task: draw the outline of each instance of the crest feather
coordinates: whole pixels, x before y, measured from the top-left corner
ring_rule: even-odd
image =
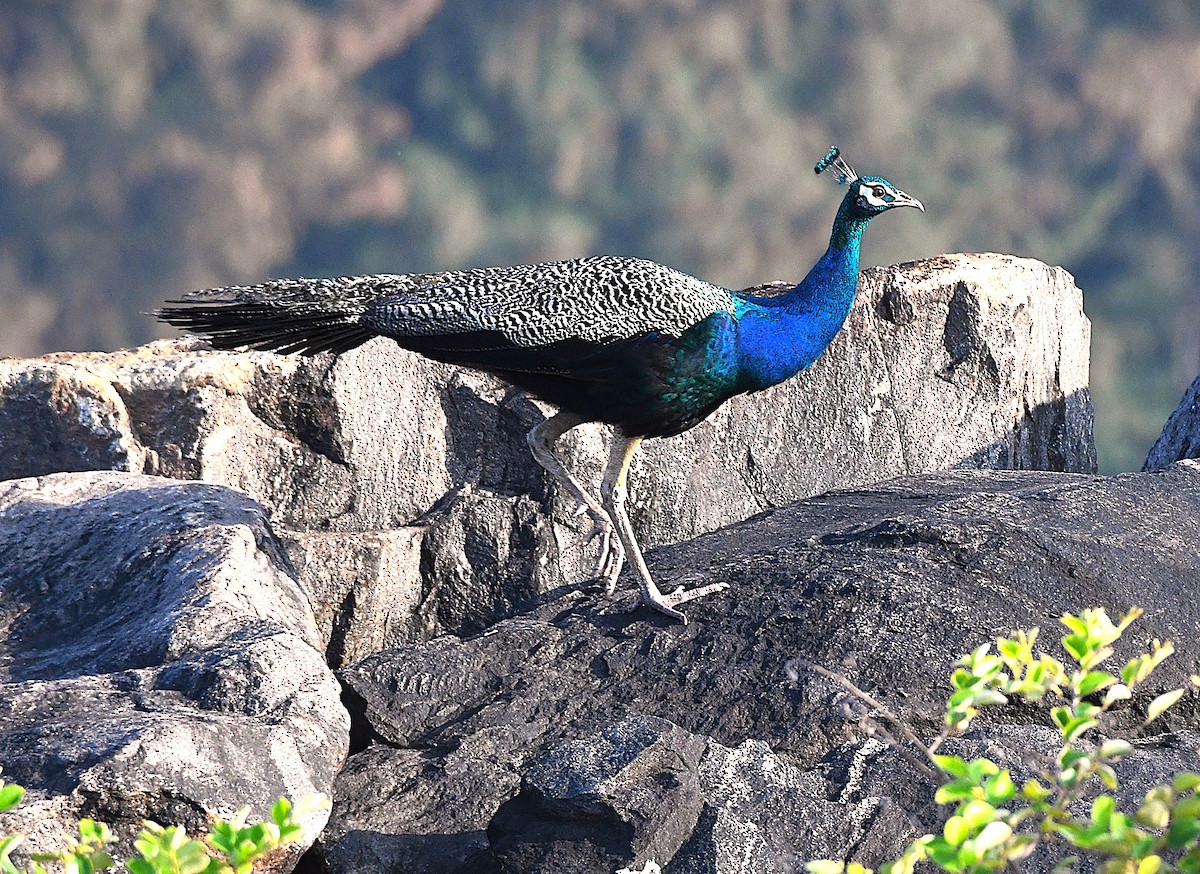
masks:
[[[828,152],[814,167],[814,172],[818,175],[831,167],[839,173],[837,180],[839,184],[852,183],[860,177],[841,156],[838,148],[834,145]]]

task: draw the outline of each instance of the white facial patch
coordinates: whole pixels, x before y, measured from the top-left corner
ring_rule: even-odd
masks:
[[[888,206],[894,198],[894,194],[888,190],[886,186],[877,183],[873,185],[861,183],[859,189],[859,197],[862,202],[873,207],[880,208]],[[882,196],[876,196],[875,190],[878,190]]]

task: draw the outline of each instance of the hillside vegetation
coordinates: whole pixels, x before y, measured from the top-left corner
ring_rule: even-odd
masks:
[[[508,0],[483,4],[467,0],[75,0],[52,4],[4,4],[0,20],[0,355],[112,347],[144,341],[162,332],[143,312],[185,290],[277,275],[409,270],[515,262],[604,252],[648,257],[733,287],[802,275],[823,247],[838,195],[810,166],[835,141],[862,172],[879,172],[926,202],[928,215],[883,218],[868,233],[864,259],[875,264],[950,251],[1007,251],[1063,265],[1076,274],[1095,325],[1093,368],[1101,462],[1108,471],[1135,467],[1200,363],[1200,305],[1191,285],[1200,271],[1197,110],[1200,82],[1200,11],[1188,0],[1128,4],[1117,0],[850,0],[832,5],[771,0]]]

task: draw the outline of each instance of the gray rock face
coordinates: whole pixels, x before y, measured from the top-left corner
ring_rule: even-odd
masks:
[[[128,844],[146,818],[203,832],[210,810],[228,815],[246,803],[264,817],[277,797],[329,792],[348,749],[349,718],[340,703],[340,687],[323,660],[323,645],[306,595],[292,576],[285,551],[267,526],[265,510],[245,495],[225,487],[114,472],[53,475],[0,483],[0,762],[6,779],[29,787],[28,799],[16,812],[0,816],[0,832],[25,832],[33,850],[56,848],[81,815],[110,822]],[[307,844],[322,829],[326,814],[307,822]]]
[[[1149,451],[1143,466],[1143,471],[1153,471],[1162,469],[1172,463],[1183,459],[1200,458],[1200,377],[1196,378],[1185,393],[1178,406],[1166,423],[1159,437]]]
[[[338,778],[335,810],[320,846],[331,871],[610,871],[654,861],[670,872],[795,871],[798,859],[826,856],[873,864],[895,854],[918,829],[932,830],[931,791],[874,741],[847,744],[840,686],[803,668],[791,683],[784,666],[795,657],[838,671],[888,705],[921,736],[937,734],[953,659],[995,636],[1038,624],[1053,642],[1061,612],[1103,605],[1114,618],[1136,604],[1147,608],[1117,654],[1127,658],[1153,638],[1174,640],[1178,652],[1118,717],[1136,725],[1151,694],[1186,685],[1200,658],[1200,608],[1192,594],[1200,565],[1200,464],[1185,461],[1159,473],[1116,477],[1024,472],[959,472],[899,479],[869,490],[837,492],[801,502],[650,555],[651,570],[666,584],[726,581],[731,589],[696,603],[686,627],[643,611],[624,615],[575,590],[470,639],[442,638],[377,654],[341,672],[365,744]],[[1014,705],[996,712],[981,730],[959,742],[964,753],[1033,765],[1047,744],[1048,706]],[[1130,796],[1171,769],[1200,767],[1195,745],[1166,738],[1169,750],[1147,748],[1126,766]],[[1195,731],[1198,701],[1191,695],[1167,713],[1164,730]]]
[[[115,354],[62,355],[0,362],[0,479],[72,470],[113,469],[222,483],[243,489],[269,508],[321,610],[321,630],[335,664],[380,648],[444,633],[475,631],[537,594],[590,576],[596,549],[578,546],[586,526],[530,457],[523,436],[546,410],[485,376],[429,362],[379,339],[334,360],[214,352],[193,341],[162,342]],[[1092,472],[1095,464],[1087,386],[1089,331],[1079,292],[1066,272],[1036,262],[999,255],[959,255],[865,272],[850,320],[825,356],[808,372],[782,386],[733,400],[702,425],[677,438],[650,442],[634,464],[630,511],[645,546],[678,542],[812,494],[928,470],[986,467]],[[598,481],[605,437],[597,425],[569,435],[562,448],[585,482]],[[310,556],[340,556],[336,572]]]

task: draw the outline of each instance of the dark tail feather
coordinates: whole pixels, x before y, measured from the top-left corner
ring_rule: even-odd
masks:
[[[185,299],[174,301],[154,313],[159,320],[205,338],[217,349],[233,349],[241,347],[284,353],[314,354],[322,352],[342,353],[361,344],[377,334],[359,323],[362,307],[351,301],[339,306],[330,301],[305,303],[261,301],[191,302]]]

